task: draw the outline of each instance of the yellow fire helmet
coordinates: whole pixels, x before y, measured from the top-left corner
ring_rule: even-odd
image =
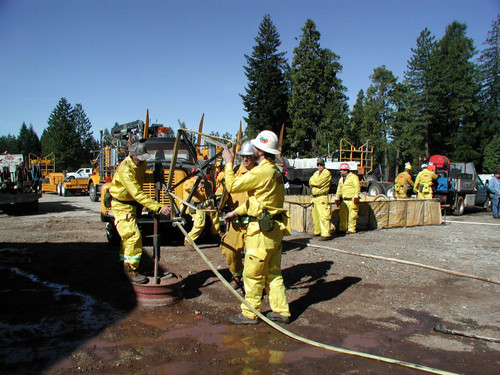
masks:
[[[410,162],[406,162],[405,164],[405,168],[406,170],[410,170],[410,171],[412,170],[412,166],[411,166]]]

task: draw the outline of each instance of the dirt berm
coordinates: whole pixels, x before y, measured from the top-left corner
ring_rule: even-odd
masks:
[[[0,374],[384,374],[419,374],[423,371],[310,346],[288,337],[264,323],[250,327],[230,325],[227,317],[239,311],[239,303],[197,254],[172,240],[175,233],[163,237],[162,262],[184,278],[183,299],[178,304],[161,307],[138,306],[132,287],[117,264],[118,248],[108,245],[99,215],[99,203],[91,202],[88,196],[64,197],[44,194],[37,213],[28,215],[0,215],[0,329]],[[500,222],[484,211],[468,211],[463,217],[447,217],[444,225],[375,230],[339,237],[327,242],[319,242],[305,234],[285,238],[282,268],[293,319],[285,328],[297,335],[332,346],[399,360],[460,374],[498,374],[500,366],[500,342],[438,332],[433,329],[438,323],[466,334],[500,339],[500,284],[395,262],[347,254],[336,250],[366,254],[412,262],[500,281]],[[204,253],[227,279],[229,274],[218,246],[209,242],[201,245]],[[145,238],[145,266],[151,265],[151,239]],[[269,309],[267,295],[263,302],[263,312]]]

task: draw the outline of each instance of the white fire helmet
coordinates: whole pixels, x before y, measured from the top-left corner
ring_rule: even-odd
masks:
[[[252,145],[258,149],[267,153],[277,155],[282,152],[278,149],[278,138],[274,132],[265,130],[258,134],[256,138],[251,140]]]

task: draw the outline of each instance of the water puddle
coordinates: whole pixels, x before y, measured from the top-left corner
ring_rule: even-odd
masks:
[[[0,329],[2,333],[0,340],[0,346],[5,347],[3,362],[6,364],[40,362],[50,361],[67,352],[69,348],[81,345],[85,339],[117,319],[117,313],[99,303],[89,295],[71,290],[69,286],[40,280],[37,276],[15,267],[10,269],[11,277],[18,279],[20,288],[16,293],[18,298],[37,311],[37,315],[31,314],[31,319],[26,321],[25,317],[12,316],[8,322],[0,321]],[[12,311],[18,311],[15,305]],[[26,313],[30,313],[29,309]]]

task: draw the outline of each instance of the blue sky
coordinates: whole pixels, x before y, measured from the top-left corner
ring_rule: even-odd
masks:
[[[243,54],[251,54],[259,26],[265,14],[269,13],[280,35],[282,43],[280,51],[286,51],[290,63],[303,26],[308,18],[314,21],[321,35],[320,44],[339,55],[343,70],[341,76],[352,106],[360,89],[367,90],[374,67],[384,65],[401,79],[420,33],[426,26],[438,40],[443,36],[447,25],[456,20],[468,24],[467,36],[473,39],[477,48],[481,49],[493,22],[500,10],[500,0],[306,0],[246,0],[136,0],[0,0],[0,135],[18,135],[22,123],[32,124],[37,134],[41,136],[50,114],[62,96],[72,104],[81,103],[92,124],[95,138],[100,128],[111,128],[115,122],[122,123],[144,118],[148,108],[152,121],[178,128],[178,120],[184,121],[188,128],[197,130],[201,115],[205,114],[205,132],[217,131],[235,134],[245,114],[239,94],[243,94],[247,83],[243,68],[247,64]]]

